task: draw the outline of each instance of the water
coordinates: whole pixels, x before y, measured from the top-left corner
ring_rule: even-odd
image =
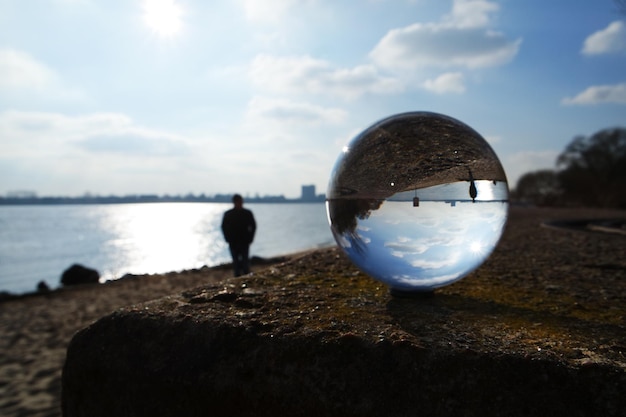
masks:
[[[228,248],[222,237],[220,226],[223,212],[232,207],[232,204],[210,203],[160,203],[156,204],[0,206],[0,291],[19,293],[33,291],[39,281],[44,281],[52,288],[59,286],[61,273],[74,262],[99,270],[101,281],[119,278],[126,274],[162,273],[222,264],[230,261]],[[254,213],[257,224],[257,233],[251,248],[251,255],[265,257],[276,256],[333,244],[333,239],[328,227],[324,206],[320,203],[300,204],[245,204]]]

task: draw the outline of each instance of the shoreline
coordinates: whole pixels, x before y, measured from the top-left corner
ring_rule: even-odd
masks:
[[[40,290],[36,289],[32,291],[20,292],[13,292],[5,290],[0,290],[0,303],[32,297],[47,296],[57,293],[74,289],[92,287],[97,288],[101,286],[105,286],[119,281],[133,279],[140,279],[145,277],[165,275],[192,273],[229,270],[232,268],[232,263],[217,264],[219,265],[209,266],[205,265],[199,268],[194,268],[177,271],[171,271],[162,273],[144,274],[126,274],[118,278],[108,280],[95,284],[80,284],[68,286],[64,286],[60,283],[58,287],[44,290]],[[256,256],[250,257],[250,263],[251,267],[261,267],[264,265],[270,265],[275,263],[284,262],[293,255],[287,254],[265,258]],[[312,251],[317,249],[310,249]]]
[[[40,290],[36,288],[29,291],[19,292],[15,292],[8,290],[0,290],[0,304],[7,301],[16,300],[32,297],[44,296],[72,289],[78,287],[97,286],[107,285],[122,280],[153,276],[190,273],[196,273],[200,271],[214,271],[231,270],[232,266],[232,261],[211,266],[205,265],[199,268],[191,268],[179,270],[156,273],[136,274],[128,273],[116,278],[106,280],[97,284],[81,284],[70,286],[64,286],[59,282],[56,287]],[[324,249],[334,246],[333,244],[321,244],[308,249],[301,250],[291,253],[281,254],[269,257],[264,257],[253,255],[250,259],[250,265],[257,268],[285,261],[294,257],[302,256],[313,251]],[[58,277],[62,276],[60,272]]]

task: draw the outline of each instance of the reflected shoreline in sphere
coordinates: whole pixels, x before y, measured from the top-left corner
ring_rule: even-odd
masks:
[[[389,286],[393,295],[430,292],[437,288],[459,280],[482,264],[496,246],[505,224],[508,211],[508,189],[504,172],[494,152],[480,135],[457,120],[436,113],[414,112],[390,117],[372,126],[354,139],[337,161],[327,192],[327,213],[335,240],[353,262],[365,273]]]

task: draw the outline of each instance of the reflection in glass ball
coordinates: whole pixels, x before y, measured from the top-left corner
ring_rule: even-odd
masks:
[[[393,295],[427,292],[461,279],[482,264],[494,249],[503,231],[508,211],[508,189],[505,173],[494,151],[478,133],[458,120],[440,114],[425,112],[412,112],[393,116],[378,122],[357,136],[344,150],[333,169],[326,197],[328,219],[335,239],[351,260],[365,273],[389,286]]]

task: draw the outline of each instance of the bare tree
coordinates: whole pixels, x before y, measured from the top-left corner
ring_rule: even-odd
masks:
[[[588,137],[582,136],[576,137],[557,158],[557,166],[562,168],[558,175],[565,199],[588,206],[615,207],[626,208],[626,197],[624,193],[624,184],[626,184],[626,128],[609,128],[598,132]]]
[[[562,192],[558,175],[555,170],[542,170],[531,172],[524,175],[520,178],[514,191],[514,197],[519,201],[531,203],[539,205],[553,205],[559,203]]]

